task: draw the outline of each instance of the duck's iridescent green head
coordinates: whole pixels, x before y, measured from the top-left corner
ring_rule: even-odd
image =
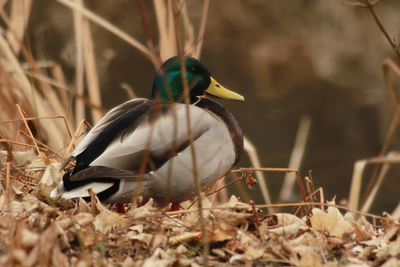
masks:
[[[192,104],[197,101],[198,97],[210,94],[222,98],[244,101],[244,97],[223,87],[211,77],[210,73],[204,65],[197,59],[189,57],[185,57],[185,61],[186,73],[190,91],[190,100]],[[163,101],[184,102],[184,92],[182,80],[182,75],[180,62],[178,57],[173,57],[164,62],[161,68],[155,76],[152,91],[151,98],[159,98]]]

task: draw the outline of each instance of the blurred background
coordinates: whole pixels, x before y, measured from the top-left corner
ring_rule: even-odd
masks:
[[[392,118],[382,68],[383,61],[387,58],[398,59],[367,9],[344,5],[338,0],[313,1],[309,0],[247,0],[220,0],[210,1],[201,59],[220,83],[246,97],[245,103],[221,102],[230,109],[257,150],[263,167],[287,167],[292,153],[301,120],[310,120],[310,126],[306,133],[306,142],[300,168],[303,175],[312,170],[314,185],[323,187],[326,199],[336,197],[337,201],[348,198],[354,163],[358,160],[378,155]],[[153,63],[128,44],[92,22],[92,35],[103,111],[131,98],[124,88],[131,88],[138,97],[149,97],[154,71]],[[67,83],[72,84],[75,78],[76,53],[73,17],[70,9],[54,0],[33,0],[25,37],[25,42],[36,61],[51,60],[61,65]],[[137,2],[130,0],[101,1],[95,0],[85,0],[85,6],[144,44],[147,40]],[[391,211],[398,203],[398,169],[394,168],[387,176],[372,208],[372,212]],[[375,7],[390,35],[398,40],[400,33],[399,0],[384,0]],[[265,173],[273,200],[277,199],[284,177],[283,173]],[[188,0],[188,12],[195,26],[201,19],[202,1]],[[153,9],[153,1],[143,1],[152,33],[157,40],[157,25]],[[239,167],[251,166],[248,157],[244,155]],[[257,186],[249,190],[252,196],[260,194]],[[389,149],[396,150],[399,145],[398,137]]]

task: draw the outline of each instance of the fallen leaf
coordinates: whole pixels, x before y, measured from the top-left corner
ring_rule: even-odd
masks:
[[[131,219],[136,220],[151,220],[155,218],[160,217],[160,213],[158,209],[153,207],[153,201],[151,198],[146,204],[140,207],[131,209],[128,213],[128,215]]]
[[[301,259],[299,265],[299,267],[322,267],[322,263],[321,263],[319,258],[316,254],[312,253],[311,253],[304,255]]]
[[[32,149],[28,149],[30,150],[16,151],[12,151],[12,157],[13,161],[16,166],[22,166],[26,165],[32,161],[36,158],[36,151]],[[8,152],[4,150],[1,150],[0,153],[0,163],[4,165],[7,159],[7,156]]]
[[[251,212],[252,210],[252,206],[246,203],[240,202],[238,198],[234,195],[232,195],[227,203],[223,204],[222,207],[225,208],[233,209],[237,211],[238,211],[242,210]]]
[[[398,258],[392,257],[390,259],[385,262],[385,263],[380,266],[382,267],[396,267],[400,266],[400,260]]]
[[[142,233],[144,228],[143,224],[137,224],[139,225],[135,225],[128,228],[133,231],[134,231],[138,234]]]
[[[271,229],[269,229],[269,233],[280,235],[289,236],[297,236],[297,233],[298,235],[300,229],[298,225],[297,224],[293,224],[291,225],[278,227]]]
[[[94,220],[93,214],[85,212],[81,212],[74,216],[74,218],[75,222],[82,226],[85,226],[91,224]]]
[[[127,238],[129,238],[131,240],[136,240],[141,242],[149,246],[153,238],[153,235],[144,233],[138,234],[132,231],[131,231],[127,233]]]
[[[170,244],[175,245],[179,243],[187,242],[193,240],[198,240],[201,238],[202,234],[201,232],[187,232],[176,236],[170,237],[169,242]]]
[[[55,162],[48,165],[47,166],[39,182],[41,184],[48,186],[56,184],[58,184],[61,180],[63,174],[62,173],[60,170],[61,166],[61,163],[57,162]]]
[[[34,246],[39,241],[40,237],[40,236],[38,233],[31,231],[28,229],[24,228],[21,232],[21,243],[24,248],[29,248]]]
[[[233,226],[235,226],[245,221],[249,218],[252,217],[252,214],[248,213],[233,212],[228,210],[218,209],[214,209],[216,210],[212,210],[211,212],[215,217],[216,220],[221,220]]]
[[[157,248],[152,255],[145,260],[142,266],[143,267],[149,267],[166,266],[170,266],[175,259],[169,255],[163,250],[161,248]]]
[[[113,227],[126,225],[127,223],[127,219],[117,213],[107,210],[102,210],[95,218],[93,224],[96,230],[101,232],[101,233],[105,234],[110,231]]]
[[[324,211],[318,208],[314,208],[312,211],[312,215],[310,218],[311,225],[313,229],[323,232],[336,237],[342,238],[345,233],[350,233],[354,230],[350,223],[346,221],[338,209],[334,207],[328,207],[327,212]]]
[[[224,231],[223,231],[217,228],[209,233],[211,241],[215,242],[219,242],[229,240],[235,237],[235,232],[234,231],[229,233],[230,232]]]

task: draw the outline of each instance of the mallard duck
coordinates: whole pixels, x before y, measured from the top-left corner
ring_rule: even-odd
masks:
[[[73,161],[76,165],[65,173],[59,186],[51,192],[50,197],[73,198],[77,197],[90,198],[89,188],[103,201],[121,203],[132,201],[134,196],[143,195],[143,202],[151,198],[161,207],[171,203],[179,203],[193,197],[196,193],[193,170],[192,139],[195,154],[198,177],[203,191],[209,188],[221,177],[228,173],[239,160],[243,147],[242,131],[234,117],[227,109],[207,96],[211,95],[221,98],[243,101],[244,97],[223,87],[213,78],[208,70],[199,60],[189,57],[184,58],[187,79],[190,90],[190,105],[184,104],[184,92],[182,80],[181,64],[177,57],[172,57],[165,62],[155,76],[150,99],[139,98],[130,100],[112,109],[92,128],[75,149],[62,167]],[[189,114],[190,128],[192,138],[188,137],[188,125],[187,114]]]

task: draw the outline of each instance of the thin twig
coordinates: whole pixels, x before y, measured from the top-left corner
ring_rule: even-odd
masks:
[[[202,234],[203,252],[203,260],[202,264],[205,266],[208,266],[209,247],[209,239],[206,227],[206,223],[204,218],[203,211],[201,189],[198,171],[197,166],[197,162],[194,143],[193,142],[194,139],[191,127],[190,110],[190,96],[189,91],[190,89],[187,77],[185,62],[185,58],[183,52],[183,44],[182,37],[179,30],[179,17],[181,13],[175,6],[174,11],[174,23],[176,34],[176,41],[181,69],[183,87],[184,91],[184,96],[186,112],[186,119],[188,140],[189,140],[192,159],[193,180],[195,184],[195,187],[198,199],[199,199],[198,204],[199,209],[198,210],[200,221],[200,225]],[[178,2],[174,2],[175,4]]]
[[[37,185],[39,184],[35,183],[28,181],[25,180],[20,178],[21,177],[17,176],[10,175],[10,179],[11,178],[25,185],[34,186],[39,186]],[[0,172],[2,175],[7,176],[7,172],[0,171]]]
[[[0,143],[9,143],[22,146],[28,147],[30,148],[34,148],[35,150],[36,146],[28,144],[27,144],[20,142],[15,141],[6,139],[0,139]]]
[[[235,173],[236,172],[258,171],[277,172],[292,172],[296,173],[296,178],[298,185],[300,194],[302,201],[306,201],[306,195],[304,187],[300,173],[297,169],[285,168],[239,168],[241,169],[232,170],[231,172]],[[309,207],[305,206],[306,210],[306,213],[308,213],[308,208]]]
[[[31,136],[32,138],[32,142],[33,142],[38,154],[38,155],[42,157],[41,153],[35,138],[34,137],[32,132],[25,118],[25,116],[20,106],[18,104],[16,105],[19,113],[26,128],[28,132]],[[45,163],[45,159],[43,157],[43,159]]]
[[[238,178],[237,178],[221,187],[213,191],[206,194],[207,197],[211,195],[215,194],[231,185],[232,184],[236,183],[237,181],[242,180],[244,176],[243,175]],[[189,210],[194,204],[198,202],[198,199],[195,199],[188,207]],[[223,179],[222,177],[221,179]]]
[[[386,89],[392,113],[393,112],[395,112],[399,99],[398,93],[393,84],[392,73],[395,73],[399,78],[400,76],[400,68],[392,59],[388,58],[386,59],[385,59],[382,65],[383,73],[386,85]]]
[[[4,120],[0,121],[0,124],[4,123],[19,122],[23,121],[24,120],[28,121],[35,120],[53,119],[63,119],[66,127],[67,129],[68,134],[70,138],[72,137],[68,124],[65,117],[60,115],[56,116],[52,116],[34,117],[25,117],[24,119],[20,118],[21,119],[16,119]]]
[[[84,59],[83,55],[84,53],[83,42],[84,44],[83,37],[83,29],[82,25],[83,21],[83,17],[81,13],[74,10],[73,11],[74,33],[76,50],[76,54],[75,59],[76,57],[75,80],[75,92],[80,95],[84,95]],[[85,109],[84,102],[79,98],[75,98],[75,107],[74,126],[78,128],[78,123],[85,118]],[[82,6],[82,0],[75,0],[77,5]]]
[[[69,144],[65,152],[63,159],[64,162],[68,156],[72,151],[72,149],[76,140],[79,136],[78,135],[81,130],[84,124],[85,125],[86,125],[89,129],[90,127],[86,120],[82,120],[76,130],[72,138],[71,139]]]
[[[200,27],[197,38],[197,45],[195,51],[195,56],[198,58],[200,58],[202,46],[203,45],[204,37],[206,26],[207,19],[209,7],[209,0],[203,0],[202,17],[201,15]]]
[[[257,211],[254,201],[251,201],[250,204],[252,208],[252,211],[253,219],[255,223],[257,232],[259,233],[259,227],[261,224],[259,220],[257,215]]]
[[[6,165],[6,186],[4,194],[5,194],[4,205],[4,207],[0,207],[2,211],[3,210],[8,210],[9,208],[9,203],[11,199],[11,194],[12,190],[11,185],[11,179],[10,175],[11,171],[11,164],[10,160],[7,160]],[[8,153],[10,154],[11,152],[9,151]]]
[[[62,156],[54,150],[47,145],[40,141],[35,138],[35,140],[38,144],[38,145],[42,146],[48,153],[50,151],[52,153],[56,156],[62,159]],[[21,135],[22,135],[28,138],[33,141],[31,136],[26,133],[22,131],[19,131]]]
[[[308,140],[311,124],[311,118],[307,115],[303,115],[300,120],[300,121],[293,148],[291,153],[289,162],[288,167],[294,169],[299,169],[301,166],[307,145],[307,138]],[[284,202],[288,201],[292,194],[294,183],[295,185],[295,178],[293,173],[286,173],[281,190],[279,196],[280,201]]]
[[[368,8],[368,5],[360,2],[343,1],[340,2],[343,4],[349,6],[360,7],[364,8]],[[381,0],[375,0],[370,2],[372,6],[373,5],[375,5]]]
[[[136,4],[139,9],[139,11],[141,18],[143,28],[146,35],[147,43],[147,45],[150,51],[154,54],[156,54],[156,46],[155,39],[152,32],[147,15],[142,0],[136,0]],[[157,70],[161,64],[161,60],[160,58],[158,66],[155,66]]]
[[[240,177],[235,179],[221,187],[213,191],[206,194],[206,196],[209,196],[215,194],[220,191],[226,188],[232,184],[237,182],[238,181],[243,179],[243,176]]]
[[[67,92],[73,96],[80,99],[83,102],[90,108],[92,109],[96,109],[104,113],[104,109],[100,106],[99,106],[94,103],[89,99],[83,95],[80,94],[74,91],[74,89],[68,87],[63,84],[44,76],[29,72],[25,72],[25,74],[35,79],[44,81],[54,86]]]
[[[378,3],[378,1],[375,1],[365,0],[365,3],[373,17],[375,21],[379,28],[386,38],[392,47],[399,58],[400,58],[400,52],[397,46],[394,41],[389,35],[381,20],[376,12],[374,8],[374,5]]]
[[[97,203],[96,196],[95,192],[90,188],[89,190],[88,188],[88,192],[90,196],[90,209],[91,213],[95,216],[97,212],[96,203]]]
[[[322,206],[329,207],[333,207],[344,210],[364,216],[382,220],[382,219],[386,219],[382,216],[379,216],[374,214],[363,212],[356,210],[350,209],[344,206],[334,204],[326,203],[312,202],[302,203],[296,202],[298,203],[290,203],[268,204],[256,204],[255,207],[258,208],[266,208],[271,207],[275,208],[288,207],[309,206],[317,205]],[[165,214],[172,215],[182,214],[189,213],[198,212],[198,209],[191,209],[189,210],[170,211]],[[209,208],[203,208],[203,210],[221,210],[232,209],[231,207],[217,206]]]
[[[249,139],[245,136],[244,137],[244,148],[248,155],[253,168],[259,168],[262,166],[256,148]],[[266,204],[270,204],[272,203],[271,198],[267,184],[266,179],[262,172],[256,172],[256,176],[258,183],[258,185],[261,191],[264,200]],[[270,208],[269,212],[272,213],[275,211],[271,209]]]
[[[323,205],[325,202],[324,191],[322,187],[321,187],[318,189],[320,193],[320,208],[322,211],[324,207]]]
[[[272,172],[298,172],[298,170],[297,169],[285,168],[238,168],[240,169],[231,170],[230,172],[234,173],[241,172],[249,172],[247,171],[255,172],[259,171]]]
[[[385,137],[384,142],[378,155],[380,157],[384,156],[388,150],[390,146],[391,145],[397,131],[400,121],[400,102],[399,104],[398,102],[397,107]],[[373,188],[377,181],[378,177],[378,172],[379,174],[381,167],[376,167],[372,174],[372,177],[367,187],[366,193],[363,197],[367,197],[373,189]]]

